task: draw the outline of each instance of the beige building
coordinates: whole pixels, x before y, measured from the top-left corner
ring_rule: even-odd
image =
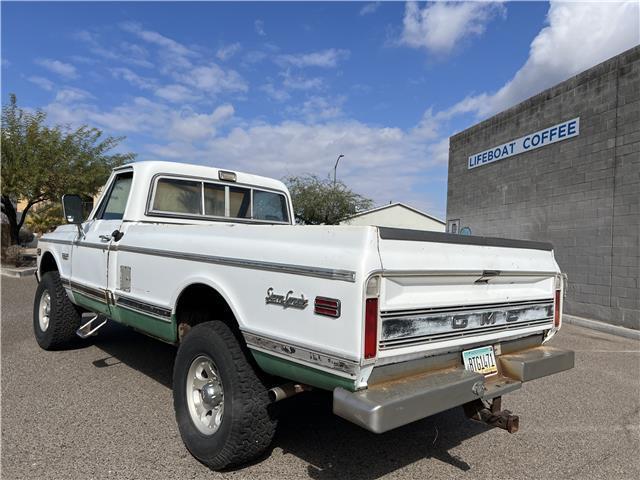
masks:
[[[369,225],[432,231],[441,232],[445,232],[445,222],[424,212],[402,203],[394,203],[364,211],[347,218],[340,223],[342,225],[365,226]]]

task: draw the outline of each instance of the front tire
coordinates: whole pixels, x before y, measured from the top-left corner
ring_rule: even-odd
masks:
[[[70,345],[76,338],[75,333],[81,322],[81,313],[69,299],[61,282],[59,273],[55,271],[44,273],[37,288],[34,301],[33,316],[33,324],[35,337],[40,347],[46,350],[54,350]]]
[[[173,380],[174,407],[179,430],[184,443],[193,456],[212,469],[216,470],[245,463],[261,455],[271,443],[277,423],[270,411],[270,402],[266,386],[255,372],[237,338],[227,324],[220,321],[209,321],[194,326],[184,338],[178,350],[174,367]]]

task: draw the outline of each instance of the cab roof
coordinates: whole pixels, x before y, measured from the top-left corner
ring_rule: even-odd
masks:
[[[151,178],[159,174],[179,175],[183,175],[219,181],[219,171],[230,172],[235,173],[237,178],[236,183],[265,187],[277,190],[287,190],[283,182],[272,178],[226,169],[201,165],[176,162],[151,160],[133,162],[123,165],[113,170],[117,171],[129,168],[133,168],[135,172]]]
[[[115,168],[107,184],[111,184],[114,176],[123,171],[134,171],[133,180],[123,219],[127,221],[158,221],[157,218],[148,216],[146,208],[150,198],[150,192],[155,178],[161,175],[186,177],[201,180],[232,185],[255,187],[281,192],[286,196],[287,200],[290,220],[294,218],[291,203],[291,198],[287,188],[283,182],[270,178],[227,169],[175,162],[159,161],[136,161]],[[221,171],[235,174],[236,181],[222,180],[219,175]],[[96,211],[108,189],[107,187],[96,203],[91,215],[95,215]],[[163,222],[184,223],[184,220],[167,218]],[[210,223],[209,219],[191,221],[188,223]]]

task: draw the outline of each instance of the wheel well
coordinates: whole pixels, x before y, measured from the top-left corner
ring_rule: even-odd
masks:
[[[58,271],[58,267],[55,260],[53,256],[50,252],[45,252],[40,263],[40,269],[39,273],[41,276],[48,272],[53,271]]]
[[[236,318],[227,302],[219,292],[210,286],[203,284],[192,284],[185,288],[180,294],[176,306],[176,318],[178,325],[178,337],[180,341],[190,328],[205,321],[214,320],[219,320],[223,321],[229,325],[237,336],[241,338],[240,328]]]

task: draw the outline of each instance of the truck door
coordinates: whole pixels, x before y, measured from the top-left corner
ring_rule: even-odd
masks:
[[[107,186],[107,190],[93,216],[82,224],[83,236],[78,238],[73,247],[71,277],[72,287],[76,301],[91,310],[102,313],[110,314],[109,302],[107,294],[108,276],[108,262],[109,250],[114,240],[112,234],[120,228],[129,196],[133,175],[133,170],[124,170],[114,175]]]

